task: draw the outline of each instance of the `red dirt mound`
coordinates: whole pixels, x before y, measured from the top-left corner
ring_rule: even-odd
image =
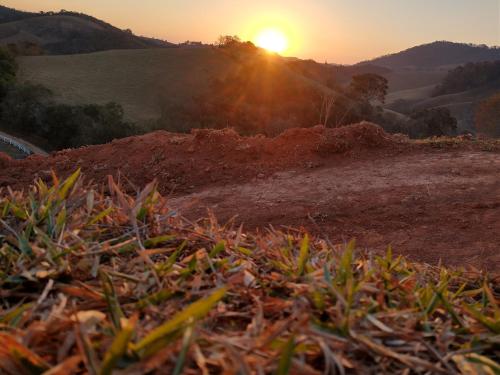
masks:
[[[49,179],[51,169],[55,170],[57,174],[65,176],[80,166],[87,177],[99,181],[107,176],[121,174],[128,177],[133,184],[140,186],[157,177],[162,192],[180,192],[215,183],[221,183],[247,180],[257,176],[263,176],[284,168],[321,164],[325,158],[340,157],[358,157],[364,154],[374,155],[375,148],[382,152],[390,152],[398,143],[385,133],[379,126],[366,122],[342,128],[331,129],[320,126],[304,129],[292,129],[275,138],[267,138],[263,136],[243,137],[231,129],[217,130],[195,130],[190,134],[177,134],[161,131],[141,136],[117,140],[109,144],[62,151],[53,154],[48,157],[31,157],[23,161],[12,163],[0,171],[0,186],[11,185],[16,178],[15,186],[25,186],[31,183],[34,177]]]
[[[376,147],[387,147],[396,143],[386,134],[382,128],[374,124],[367,122],[363,122],[358,124],[340,128],[330,129],[320,125],[312,128],[298,128],[288,130],[273,140],[274,146],[284,152],[300,150],[304,152],[315,153],[319,153],[326,156],[333,153],[345,153],[350,151]]]
[[[0,168],[4,168],[8,167],[11,163],[13,159],[8,155],[2,152],[0,152]]]

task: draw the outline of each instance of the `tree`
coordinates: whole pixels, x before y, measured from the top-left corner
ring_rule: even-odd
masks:
[[[438,96],[462,92],[488,85],[500,81],[500,61],[484,61],[486,62],[470,63],[458,67],[450,71],[439,86],[436,87],[433,92],[433,96]]]
[[[379,75],[371,73],[361,74],[353,76],[349,89],[350,93],[356,98],[362,100],[368,101],[377,100],[384,104],[388,89],[388,80],[385,78]]]
[[[0,99],[2,99],[6,94],[8,90],[14,83],[16,78],[17,66],[16,62],[14,58],[6,49],[0,48]]]
[[[457,128],[457,120],[451,114],[450,109],[441,107],[428,109],[415,112],[409,116],[416,122],[415,127],[422,129],[416,134],[411,134],[420,137],[427,137],[438,136],[455,135]]]
[[[232,36],[228,35],[224,35],[219,37],[216,42],[216,46],[224,48],[226,47],[230,47],[241,44],[241,39],[237,36],[236,35]]]
[[[21,85],[16,85],[9,89],[4,97],[0,106],[0,121],[2,128],[13,130],[17,132],[31,134],[39,134],[43,133],[45,108],[51,101],[51,91],[41,85],[23,84]]]
[[[496,94],[480,103],[476,109],[475,114],[475,125],[478,133],[486,136],[498,138],[500,137],[500,94]]]

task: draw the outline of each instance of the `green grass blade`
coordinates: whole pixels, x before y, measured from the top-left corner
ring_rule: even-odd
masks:
[[[169,321],[155,329],[151,332],[134,346],[134,350],[140,354],[145,353],[148,355],[153,354],[148,348],[153,348],[155,345],[154,352],[157,349],[156,344],[176,331],[184,327],[188,321],[195,321],[203,318],[225,295],[228,289],[224,288],[221,288],[208,297],[195,302],[177,314]]]
[[[300,249],[298,260],[298,271],[297,269],[298,276],[302,276],[304,273],[309,257],[309,236],[306,234],[303,239]]]
[[[280,359],[276,373],[276,375],[289,375],[295,347],[295,338],[292,336],[285,345],[281,353]]]
[[[133,319],[127,320],[123,319],[122,322],[122,329],[116,336],[112,344],[106,353],[99,374],[102,375],[111,375],[113,370],[118,362],[126,353],[129,344],[133,337],[135,327],[137,319]]]
[[[67,178],[59,190],[59,199],[63,200],[67,198],[68,195],[71,188],[73,188],[73,187],[80,176],[81,169],[80,168],[75,172],[71,175],[71,176]]]
[[[119,303],[118,298],[115,291],[113,283],[109,275],[104,272],[100,272],[103,291],[105,296],[106,301],[108,305],[108,309],[111,316],[111,319],[116,330],[121,330],[121,320],[124,316],[124,314]]]

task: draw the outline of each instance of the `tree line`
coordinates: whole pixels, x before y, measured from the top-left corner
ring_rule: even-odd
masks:
[[[43,86],[26,83],[21,83],[16,80],[17,65],[13,56],[5,50],[0,49],[0,128],[4,130],[26,138],[49,150],[55,150],[109,142],[114,139],[128,136],[134,133],[134,125],[124,120],[123,108],[117,103],[77,105],[60,104],[55,101],[52,92]]]
[[[441,84],[437,86],[433,93],[433,96],[438,96],[457,93],[485,86],[499,83],[500,79],[500,61],[484,61],[486,62],[470,63],[458,67],[450,71],[443,80]]]

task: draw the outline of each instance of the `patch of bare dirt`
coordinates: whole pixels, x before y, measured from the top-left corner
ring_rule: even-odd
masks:
[[[209,188],[199,192],[171,199],[171,204],[192,219],[205,215],[208,208],[224,221],[235,217],[236,224],[243,223],[247,229],[263,228],[269,225],[280,226],[305,227],[310,231],[328,236],[334,244],[356,238],[361,247],[384,252],[390,244],[396,251],[416,260],[436,264],[442,262],[448,265],[469,266],[500,272],[500,153],[469,151],[449,152],[422,152],[357,160],[344,164],[329,164],[314,170],[290,170],[277,173],[266,179]]]
[[[108,175],[122,176],[123,185],[138,188],[156,178],[161,192],[171,197],[171,204],[189,218],[196,219],[206,215],[207,209],[213,210],[222,221],[236,217],[236,224],[243,223],[248,229],[257,230],[270,226],[305,226],[309,231],[326,235],[334,242],[347,241],[355,237],[361,247],[383,252],[392,243],[394,250],[418,260],[437,264],[441,261],[451,265],[468,265],[500,272],[500,149],[494,144],[486,145],[468,140],[451,139],[444,141],[409,142],[406,138],[389,136],[378,126],[366,122],[339,129],[315,128],[290,130],[275,138],[240,136],[232,130],[197,130],[187,135],[160,132],[115,141],[109,144],[59,152],[47,157],[34,156],[22,161],[10,160],[0,167],[0,186],[26,188],[36,176],[50,181],[51,170],[64,177],[80,166],[87,178],[102,183]]]

